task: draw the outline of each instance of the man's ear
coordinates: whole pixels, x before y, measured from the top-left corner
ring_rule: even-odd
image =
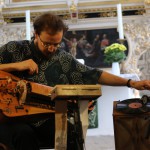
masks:
[[[37,43],[38,35],[35,31],[33,34],[34,34],[34,43]]]
[[[38,37],[38,35],[35,30],[34,35],[34,36],[37,40]]]

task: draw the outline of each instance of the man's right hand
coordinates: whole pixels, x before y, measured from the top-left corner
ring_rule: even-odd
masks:
[[[6,64],[0,64],[0,70],[8,72],[15,71],[23,71],[27,70],[31,75],[35,73],[38,73],[38,65],[31,59],[26,60],[21,62],[10,63]]]
[[[16,64],[16,68],[19,72],[20,71],[28,70],[29,74],[31,74],[31,75],[35,73],[37,74],[38,72],[38,65],[31,59],[27,60],[21,62],[17,62]]]

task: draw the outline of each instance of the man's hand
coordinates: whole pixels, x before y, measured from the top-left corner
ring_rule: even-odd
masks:
[[[150,90],[150,80],[147,80],[135,81],[131,79],[128,79],[117,76],[107,72],[103,71],[99,78],[99,84],[113,86],[126,86],[137,89],[138,90]]]
[[[35,73],[38,73],[38,65],[31,59],[27,60],[21,62],[17,62],[16,64],[16,67],[17,71],[21,71],[28,70],[29,71],[29,75],[30,73],[31,75]]]
[[[134,81],[132,80],[130,81],[130,85],[133,89],[134,88],[138,90],[150,90],[150,80]]]

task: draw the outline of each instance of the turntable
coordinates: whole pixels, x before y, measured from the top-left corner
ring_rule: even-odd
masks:
[[[134,114],[141,113],[150,112],[150,97],[149,97],[145,95],[143,96],[141,97],[143,98],[136,98],[124,100],[123,101],[119,101],[116,103],[116,107],[115,107],[117,111],[119,111],[125,113]]]
[[[115,150],[150,150],[150,97],[149,97],[145,95],[141,98],[137,98],[129,99],[121,101],[114,101],[113,117],[114,129],[115,146]]]

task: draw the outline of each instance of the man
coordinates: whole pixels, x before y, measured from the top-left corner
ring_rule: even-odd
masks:
[[[33,24],[34,30],[34,38],[30,41],[25,40],[21,41],[13,41],[9,42],[0,48],[0,70],[8,72],[20,78],[46,85],[50,86],[54,86],[58,84],[99,84],[115,86],[126,86],[134,88],[140,90],[150,90],[150,80],[138,81],[128,80],[97,69],[92,68],[85,66],[81,64],[72,56],[68,53],[61,49],[60,44],[64,34],[67,30],[67,27],[59,17],[48,13],[46,13],[36,18]],[[28,123],[18,122],[0,123],[0,143],[6,144],[8,148],[12,150],[39,150],[39,147],[44,144],[50,146],[54,146],[54,115],[50,118],[45,118],[36,122]]]

